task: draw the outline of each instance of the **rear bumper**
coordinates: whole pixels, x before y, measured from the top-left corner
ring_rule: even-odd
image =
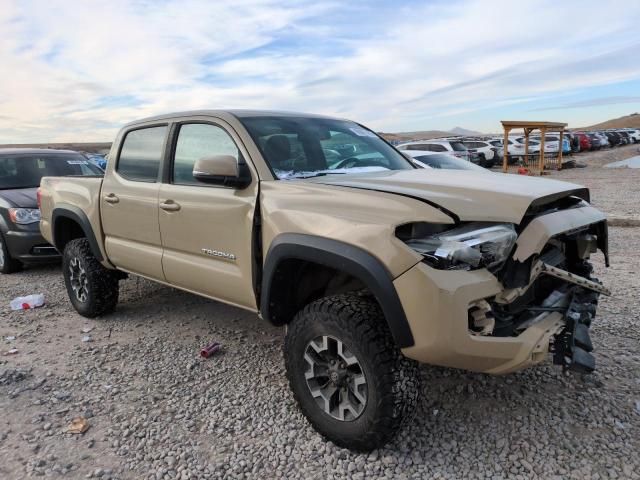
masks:
[[[39,231],[9,231],[4,234],[9,253],[12,257],[23,262],[28,263],[51,262],[59,259],[60,255],[55,248],[46,241],[42,236]]]

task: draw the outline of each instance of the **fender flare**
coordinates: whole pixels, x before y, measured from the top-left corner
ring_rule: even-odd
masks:
[[[337,240],[297,233],[285,233],[277,236],[272,242],[267,253],[263,271],[260,305],[260,310],[263,317],[272,323],[269,300],[272,292],[271,288],[276,271],[281,261],[290,259],[305,260],[342,271],[359,279],[371,292],[379,303],[396,344],[400,349],[414,345],[414,339],[403,308],[393,283],[394,278],[381,261],[368,252],[358,247]]]
[[[60,243],[58,238],[56,238],[56,226],[57,222],[60,218],[64,218],[72,220],[78,224],[82,230],[90,245],[91,250],[96,259],[101,262],[103,258],[100,248],[86,213],[76,206],[62,203],[55,207],[52,213],[52,233],[54,246],[62,253],[59,247]]]

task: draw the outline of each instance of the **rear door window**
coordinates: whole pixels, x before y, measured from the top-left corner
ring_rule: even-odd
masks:
[[[147,182],[156,182],[158,179],[158,174],[167,133],[168,126],[156,126],[131,131],[126,134],[117,164],[116,171],[123,177],[129,180]]]

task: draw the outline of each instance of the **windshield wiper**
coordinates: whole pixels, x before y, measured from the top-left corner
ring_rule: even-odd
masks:
[[[346,174],[346,172],[329,172],[321,171],[323,172],[318,172],[311,174],[298,176],[294,175],[287,177],[284,178],[286,179],[305,179],[323,176],[334,174],[338,175],[341,174]]]

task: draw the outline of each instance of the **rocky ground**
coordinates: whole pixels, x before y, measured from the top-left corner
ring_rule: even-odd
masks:
[[[121,300],[116,313],[94,321],[77,316],[68,303],[58,266],[31,268],[0,280],[0,478],[48,477],[121,479],[204,478],[577,478],[640,478],[640,355],[640,289],[640,228],[611,228],[611,269],[597,261],[597,274],[616,294],[601,301],[599,316],[592,329],[598,367],[592,376],[566,374],[549,363],[502,378],[432,367],[422,368],[424,386],[416,420],[394,443],[370,454],[355,454],[326,442],[310,428],[297,409],[285,380],[281,349],[283,330],[270,327],[253,314],[132,277],[121,283]],[[609,213],[639,215],[636,171],[600,169],[595,159],[588,169],[558,172],[554,177],[579,181],[592,187],[594,202]],[[38,310],[11,312],[8,304],[11,297],[38,292],[46,294],[46,305]],[[199,358],[199,348],[213,339],[225,345],[220,354],[206,360]],[[90,428],[83,434],[65,433],[70,421],[79,415],[86,418]]]

